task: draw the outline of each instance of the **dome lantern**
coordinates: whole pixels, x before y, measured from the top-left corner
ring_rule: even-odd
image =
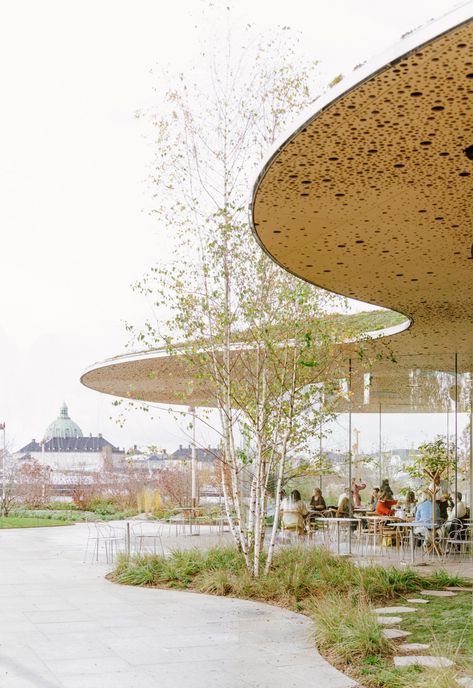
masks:
[[[54,438],[75,438],[84,437],[81,428],[70,418],[66,402],[63,402],[58,418],[51,423],[46,429],[44,439],[47,440]]]

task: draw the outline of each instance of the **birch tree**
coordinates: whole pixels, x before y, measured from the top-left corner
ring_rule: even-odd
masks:
[[[249,26],[242,32],[216,31],[221,38],[210,55],[201,56],[200,68],[175,77],[170,88],[158,90],[158,109],[139,114],[152,124],[155,157],[152,171],[153,209],[163,230],[173,234],[175,250],[172,263],[155,265],[135,287],[151,300],[156,314],[142,327],[128,326],[135,340],[148,349],[165,344],[169,353],[186,358],[194,376],[207,381],[210,392],[209,404],[219,411],[221,442],[221,467],[227,519],[236,544],[244,556],[248,570],[257,578],[260,572],[270,489],[274,489],[275,513],[266,564],[268,572],[276,539],[281,489],[286,473],[296,474],[299,461],[316,463],[319,457],[313,447],[325,422],[334,416],[344,361],[339,342],[351,335],[340,327],[340,320],[327,315],[340,300],[292,276],[274,264],[258,247],[248,224],[248,203],[252,181],[267,149],[273,145],[283,128],[314,100],[317,82],[316,64],[300,58],[295,37],[287,29],[262,39]]]

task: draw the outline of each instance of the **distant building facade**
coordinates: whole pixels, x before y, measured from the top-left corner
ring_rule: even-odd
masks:
[[[18,460],[29,460],[33,459],[50,466],[53,470],[62,472],[83,470],[88,471],[98,471],[107,468],[112,469],[114,465],[124,458],[125,453],[106,440],[102,435],[85,437],[79,425],[70,418],[65,401],[61,406],[59,415],[46,429],[44,438],[40,443],[34,439],[15,453],[14,458]]]
[[[140,451],[135,447],[133,453],[123,459],[132,463],[134,466],[143,468],[151,472],[158,471],[167,468],[177,468],[185,470],[189,468],[192,458],[192,450],[191,446],[184,447],[180,444],[178,449],[169,454],[165,449],[159,452],[148,453]],[[206,468],[213,470],[220,455],[220,450],[216,448],[209,448],[207,449],[196,447],[196,466],[198,470],[202,470]]]

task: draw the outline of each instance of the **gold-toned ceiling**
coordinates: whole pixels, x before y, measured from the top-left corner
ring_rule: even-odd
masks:
[[[81,383],[90,388],[101,392],[128,399],[158,403],[165,406],[190,404],[198,406],[211,406],[215,404],[212,392],[207,382],[199,377],[198,372],[193,370],[187,359],[178,355],[168,355],[165,349],[138,354],[119,356],[90,367],[81,377]]]
[[[280,147],[263,171],[253,192],[252,213],[255,234],[266,251],[283,267],[310,282],[337,293],[402,312],[414,321],[410,330],[394,337],[391,344],[398,354],[436,354],[446,352],[473,352],[473,19],[462,8],[461,26],[447,26],[459,18],[453,13],[442,26],[441,35],[435,36],[435,23],[419,34],[421,48],[414,47],[408,54],[391,60],[319,110]],[[401,43],[398,56],[407,48]]]

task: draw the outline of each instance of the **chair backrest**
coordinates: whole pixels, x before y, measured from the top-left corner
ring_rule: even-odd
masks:
[[[453,519],[452,519],[450,523],[449,534],[452,535],[457,532],[464,528],[464,525],[461,519],[455,518]]]
[[[459,519],[453,519],[449,532],[448,536],[448,540],[459,541],[465,541],[468,537],[468,527]]]

